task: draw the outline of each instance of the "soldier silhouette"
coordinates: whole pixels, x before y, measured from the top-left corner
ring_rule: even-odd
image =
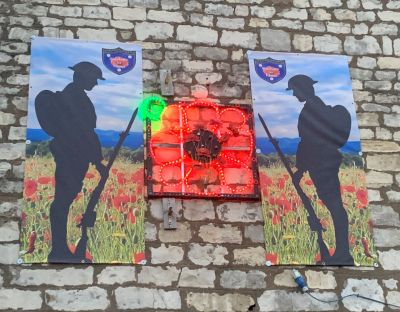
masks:
[[[296,75],[289,79],[287,90],[293,90],[293,95],[297,98],[299,102],[305,102],[298,119],[298,130],[301,140],[298,146],[296,157],[296,164],[297,170],[294,175],[295,181],[299,182],[307,170],[314,184],[319,197],[330,212],[333,222],[335,231],[336,247],[335,253],[329,259],[326,264],[331,265],[337,264],[342,265],[354,265],[354,261],[349,251],[348,232],[348,216],[342,201],[338,174],[342,159],[342,156],[338,149],[343,146],[346,142],[350,133],[351,121],[350,115],[344,107],[339,105],[332,107],[325,104],[315,93],[313,85],[318,82],[305,75]]]
[[[102,176],[107,174],[105,166],[101,163],[102,159],[101,145],[95,132],[97,116],[93,104],[85,91],[90,91],[97,84],[97,79],[104,80],[101,69],[90,62],[81,62],[69,68],[74,71],[73,76],[73,81],[65,87],[62,91],[54,93],[47,90],[42,91],[35,99],[35,106],[39,122],[44,130],[54,138],[49,145],[56,164],[55,177],[56,184],[55,189],[55,196],[50,208],[50,216],[52,239],[52,249],[48,256],[48,262],[70,262],[75,257],[68,247],[67,240],[67,223],[70,206],[77,195],[81,191],[84,178],[90,163],[94,164]]]

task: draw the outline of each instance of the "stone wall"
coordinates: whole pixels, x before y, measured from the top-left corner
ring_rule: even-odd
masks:
[[[400,277],[400,152],[400,95],[400,44],[398,25],[400,21],[400,1],[356,0],[193,0],[189,1],[169,0],[0,0],[0,274],[0,310],[81,311],[97,310],[114,311],[120,309],[146,311],[160,310],[207,311],[362,311],[390,311],[379,304],[354,298],[338,303],[320,303],[298,292],[287,267],[265,267],[261,212],[258,204],[213,202],[201,200],[178,201],[180,214],[177,232],[163,231],[159,201],[151,201],[147,214],[146,228],[148,264],[144,266],[103,266],[17,265],[24,157],[30,45],[31,35],[99,40],[135,41],[142,44],[144,51],[144,84],[146,92],[159,92],[158,69],[172,69],[176,97],[190,97],[198,91],[225,102],[251,103],[247,60],[245,54],[248,49],[259,50],[348,54],[363,144],[376,243],[379,256],[379,268],[300,268],[318,297],[332,300],[353,291],[400,305],[399,281]],[[211,84],[209,90],[205,87],[206,77]]]

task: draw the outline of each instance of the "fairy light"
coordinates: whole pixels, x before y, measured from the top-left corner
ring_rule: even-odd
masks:
[[[234,107],[223,107],[210,101],[197,100],[190,103],[184,102],[169,105],[160,113],[159,117],[161,128],[158,132],[157,141],[152,137],[149,141],[149,153],[155,164],[159,165],[158,173],[161,186],[161,192],[155,192],[157,197],[163,194],[167,196],[179,195],[185,197],[212,197],[235,198],[239,197],[250,198],[255,198],[254,190],[256,173],[253,169],[254,163],[254,131],[250,130],[252,117],[251,113],[246,113],[239,105]],[[224,148],[215,158],[205,162],[192,155],[188,155],[184,148],[185,140],[197,129],[203,129],[214,134],[218,140],[227,135],[228,139],[219,143]],[[247,170],[252,170],[249,181],[244,185],[227,185],[223,164],[228,164],[230,168],[241,168]],[[211,185],[206,183],[202,186],[190,179],[196,167],[204,169],[211,168],[215,170],[218,175],[219,184],[212,184],[216,189],[210,189]],[[168,137],[163,141],[162,134],[175,136],[169,148],[177,148],[181,153],[178,159],[165,161],[161,159],[163,154],[161,148],[163,143],[168,143]],[[244,150],[230,149],[228,144],[229,137],[240,136],[248,137],[248,144]],[[210,119],[208,114],[205,121],[199,118],[198,127],[195,120],[189,120],[190,109],[197,109],[199,114],[202,114],[201,108],[208,108],[214,110]],[[171,180],[165,176],[165,169],[169,166],[175,166],[180,169],[180,181],[173,175]],[[221,117],[230,112],[234,112],[235,119],[231,121],[221,121]],[[163,192],[164,187],[180,187],[182,193],[174,192]],[[247,157],[235,157],[235,151],[247,151]],[[206,144],[205,148],[210,148]]]
[[[155,95],[142,99],[138,106],[138,114],[140,119],[144,121],[145,119],[149,119],[152,121],[158,121],[166,106],[166,102],[165,101],[162,97]]]

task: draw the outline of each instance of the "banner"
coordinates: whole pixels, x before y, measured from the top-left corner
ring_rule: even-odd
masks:
[[[143,195],[143,126],[138,118],[130,128],[130,121],[134,118],[133,113],[142,97],[142,53],[140,47],[132,44],[83,41],[34,37],[32,41],[25,172],[20,261],[27,263],[145,263],[144,248],[144,223],[145,203]]]
[[[367,207],[368,203],[359,133],[352,93],[347,57],[309,54],[302,54],[259,52],[250,51],[248,54],[255,121],[257,157],[259,163],[263,213],[265,222],[266,259],[268,265],[286,264],[319,265],[357,265],[370,266],[374,264],[376,256],[370,229],[371,224]]]

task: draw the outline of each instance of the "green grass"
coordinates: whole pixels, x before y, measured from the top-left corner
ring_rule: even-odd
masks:
[[[135,164],[123,158],[118,158],[115,162],[100,200],[96,207],[97,217],[94,228],[89,230],[88,252],[93,258],[93,263],[136,263],[143,259],[145,241],[144,228],[144,217],[146,205],[143,195],[143,163]],[[47,262],[47,256],[51,248],[51,239],[49,215],[49,210],[54,194],[54,183],[42,184],[54,176],[55,165],[51,157],[30,157],[26,162],[22,233],[21,240],[21,251],[29,251],[29,241],[36,232],[36,237],[33,251],[22,256],[24,262],[28,263]],[[71,205],[68,220],[68,243],[71,247],[76,245],[80,238],[81,232],[77,225],[79,218],[85,210],[92,190],[96,187],[100,177],[94,167],[90,167],[81,192]],[[27,183],[37,187],[35,193],[33,188],[27,192]]]
[[[260,173],[264,181],[262,190],[263,194],[263,213],[265,222],[264,227],[266,241],[267,259],[272,259],[273,264],[316,264],[319,252],[317,241],[317,234],[310,231],[307,221],[307,214],[284,168],[278,165],[260,168]],[[350,251],[357,265],[372,266],[376,261],[376,254],[370,228],[370,222],[366,201],[365,175],[362,169],[355,167],[341,168],[339,175],[342,188],[342,199],[349,218],[349,231]],[[335,237],[333,223],[329,211],[319,199],[315,192],[315,188],[309,177],[305,176],[302,180],[301,186],[311,201],[326,230],[323,235],[324,241],[333,254],[335,246]],[[368,245],[369,253],[364,245]],[[270,185],[266,186],[265,180]]]

